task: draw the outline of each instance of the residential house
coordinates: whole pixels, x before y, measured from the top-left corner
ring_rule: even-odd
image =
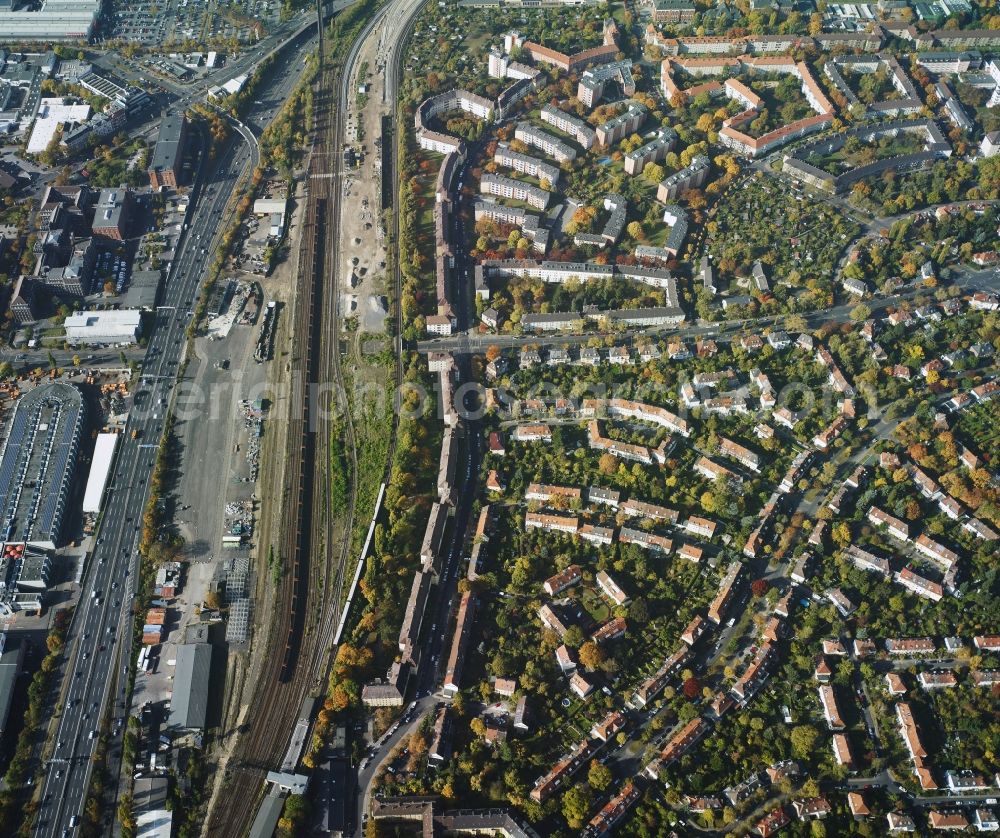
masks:
[[[1000,830],[1000,822],[993,810],[980,807],[976,809],[973,822],[977,830],[981,832],[994,832]]]
[[[571,565],[564,570],[547,579],[543,584],[543,588],[548,595],[555,596],[564,591],[580,583],[582,579],[582,573],[581,568],[577,565]]]
[[[1000,652],[1000,635],[983,635],[974,637],[973,642],[975,647],[981,651]]]
[[[579,537],[592,543],[602,546],[609,546],[613,543],[614,534],[613,530],[609,528],[587,524],[583,524],[578,528],[577,533]]]
[[[917,551],[933,561],[944,567],[945,571],[949,569],[958,561],[958,555],[953,551],[941,544],[931,539],[926,534],[922,534],[915,540],[915,547]]]
[[[968,820],[962,812],[957,810],[950,811],[932,810],[928,814],[928,823],[931,829],[945,831],[964,831],[968,828],[969,824]]]
[[[615,617],[605,623],[593,633],[591,637],[595,642],[600,643],[607,642],[619,638],[626,632],[627,624],[624,618]]]
[[[697,546],[685,543],[680,546],[677,551],[677,555],[680,557],[697,564],[701,561],[704,551]]]
[[[918,680],[922,688],[926,690],[953,688],[957,686],[958,680],[954,672],[948,670],[944,671],[921,671],[918,676]]]
[[[762,838],[769,838],[782,829],[790,822],[790,817],[782,806],[773,810],[756,823],[752,831]]]
[[[876,654],[877,648],[873,640],[866,638],[855,638],[853,642],[853,649],[855,657],[862,659],[870,657]]]
[[[516,679],[497,678],[494,683],[494,692],[503,697],[512,697],[517,688],[517,683]]]
[[[731,599],[736,586],[742,573],[743,567],[742,563],[734,560],[729,566],[720,584],[719,589],[708,610],[708,618],[718,626],[722,621],[722,616]]]
[[[828,801],[823,797],[815,797],[802,800],[796,800],[792,804],[798,818],[803,821],[816,820],[820,820],[828,816],[832,810],[832,808]]]
[[[835,759],[838,765],[852,771],[854,767],[854,762],[848,738],[844,733],[835,733],[832,738],[832,746]]]
[[[848,806],[855,820],[860,820],[869,817],[871,813],[869,808],[866,803],[864,795],[861,792],[853,791],[848,793],[847,798]]]
[[[912,655],[929,654],[935,652],[936,648],[935,642],[930,637],[923,637],[921,638],[892,638],[885,641],[886,650],[893,655]]]
[[[684,522],[684,528],[689,532],[709,539],[713,537],[717,527],[716,523],[708,519],[696,516],[691,516]]]
[[[625,726],[626,718],[620,711],[612,711],[605,716],[600,722],[596,722],[592,727],[590,732],[592,737],[599,739],[604,742],[608,742],[611,738]]]
[[[832,730],[837,731],[842,730],[846,727],[837,704],[836,695],[833,687],[829,685],[821,685],[818,691],[824,714],[828,727]]]
[[[906,686],[901,676],[898,673],[890,672],[885,675],[888,694],[892,696],[904,695],[907,691]]]
[[[825,592],[826,597],[835,607],[842,617],[846,618],[856,610],[856,607],[839,588],[831,588]]]
[[[680,639],[689,646],[693,646],[702,635],[708,628],[703,617],[699,614],[694,617],[681,635]]]
[[[578,519],[574,516],[565,516],[531,512],[525,513],[525,528],[575,534],[579,528]]]
[[[511,437],[516,441],[521,442],[539,441],[551,442],[552,438],[551,428],[545,424],[533,424],[529,425],[520,425],[516,426]]]
[[[568,629],[568,627],[549,604],[544,604],[539,608],[538,615],[543,627],[556,633],[560,638],[564,637]]]
[[[896,581],[915,594],[930,599],[935,602],[939,601],[943,596],[943,588],[941,584],[922,576],[908,566],[901,569],[896,575]]]
[[[890,834],[895,834],[905,832],[916,832],[916,825],[912,817],[905,813],[891,812],[886,815],[888,830]]]
[[[877,507],[872,506],[869,511],[867,516],[869,521],[876,526],[884,526],[890,534],[902,541],[909,541],[909,529],[907,524],[901,520],[895,517],[890,515]]]
[[[613,605],[622,606],[628,602],[628,597],[621,588],[606,571],[600,570],[596,576],[596,582],[602,593],[611,601]]]
[[[564,643],[558,647],[555,654],[558,664],[563,674],[568,674],[576,669],[576,663],[573,658],[572,653]]]
[[[570,676],[570,689],[582,700],[587,698],[593,692],[594,686],[579,674],[579,673],[575,672]]]
[[[619,532],[619,541],[624,544],[634,544],[641,548],[669,555],[673,548],[673,543],[671,539],[654,533],[622,526]]]

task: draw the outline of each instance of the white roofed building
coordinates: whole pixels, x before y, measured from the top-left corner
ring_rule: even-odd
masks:
[[[72,345],[136,343],[141,329],[142,313],[138,310],[109,310],[82,312],[68,316],[65,321],[66,341]]]

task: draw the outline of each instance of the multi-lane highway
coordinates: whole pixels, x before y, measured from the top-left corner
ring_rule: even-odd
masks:
[[[131,639],[131,610],[138,567],[137,547],[157,443],[161,436],[179,366],[186,344],[185,335],[204,274],[217,246],[234,186],[256,156],[256,147],[242,140],[242,131],[229,142],[215,161],[209,161],[204,149],[200,150],[188,216],[155,318],[133,407],[120,443],[97,536],[82,582],[80,597],[67,645],[69,659],[55,744],[47,764],[35,829],[38,836],[58,836],[73,831],[82,816],[100,723],[109,698],[114,698],[110,739],[119,741],[126,711],[123,702]],[[279,68],[260,95],[261,108],[275,109],[289,95],[300,74],[302,55],[313,41],[305,37],[299,47],[281,56]]]
[[[206,171],[192,193],[192,208],[156,314],[143,367],[141,382],[136,387],[136,403],[128,419],[111,476],[102,519],[83,582],[68,646],[72,655],[53,757],[48,764],[36,835],[60,835],[83,810],[102,710],[113,686],[117,691],[114,718],[122,718],[121,693],[116,674],[129,665],[127,653],[131,639],[131,608],[138,565],[137,547],[157,443],[162,432],[177,371],[185,345],[185,333],[204,271],[215,246],[213,232],[218,230],[233,182],[248,160],[247,146],[231,144],[215,165]]]

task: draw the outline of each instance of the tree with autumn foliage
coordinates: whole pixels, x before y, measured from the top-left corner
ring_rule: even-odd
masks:
[[[685,697],[692,701],[699,697],[701,693],[701,684],[698,678],[691,676],[684,681],[682,687],[682,691]]]
[[[595,641],[588,641],[581,646],[578,653],[580,663],[587,669],[593,671],[600,667],[607,657]]]

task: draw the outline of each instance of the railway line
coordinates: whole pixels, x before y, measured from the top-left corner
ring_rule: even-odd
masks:
[[[267,636],[258,686],[251,699],[249,712],[205,831],[214,838],[240,838],[247,834],[264,790],[260,768],[279,767],[304,697],[325,678],[334,631],[338,621],[355,511],[357,460],[354,427],[341,370],[338,266],[343,162],[342,149],[344,132],[342,103],[349,101],[349,80],[361,45],[389,9],[382,6],[353,41],[343,63],[331,61],[320,47],[321,64],[314,90],[315,123],[308,172],[308,194],[300,251],[292,354],[302,369],[292,393],[284,504],[288,525],[280,543],[280,558],[289,570],[282,576],[274,601],[274,621]],[[329,450],[338,415],[343,418],[343,441],[352,475],[346,510],[333,510]],[[332,537],[332,523],[336,514],[345,522],[339,547]],[[334,385],[334,404],[319,403],[329,381]]]
[[[340,559],[337,564],[334,596],[325,618],[321,641],[316,647],[315,671],[318,681],[324,681],[328,674],[344,615],[352,605],[353,594],[343,603],[343,590],[348,577],[347,568],[352,538],[356,493],[351,492],[349,514],[350,528],[345,531]],[[393,267],[394,374],[394,398],[398,398],[403,380],[402,345],[402,274],[395,251],[399,238],[399,214],[394,210],[392,233],[393,250],[387,254],[387,260]],[[379,10],[353,44],[341,77],[341,101],[349,101],[353,68],[362,46],[373,30],[386,18],[393,3],[388,3]],[[383,203],[383,209],[391,207],[395,210],[398,157],[396,125],[398,116],[394,113],[383,120],[383,143],[388,126],[393,145],[389,159],[391,168],[382,172],[383,183],[393,184],[386,192],[391,198],[391,203]],[[401,32],[397,43],[402,47],[409,39],[423,0],[412,0],[404,6]],[[390,478],[398,435],[398,413],[394,404],[382,491]],[[402,75],[402,65],[398,52],[389,76],[389,100],[395,104]],[[353,422],[350,410],[346,410],[350,436],[351,466],[354,474],[358,474]],[[328,333],[335,333],[339,344],[340,319],[336,315]],[[341,192],[337,190],[337,205],[332,216],[339,224]],[[334,147],[343,148],[342,124]],[[337,173],[341,170],[342,160],[338,154]],[[339,236],[334,236],[334,247],[339,247]],[[366,553],[364,548],[357,561],[362,562]],[[337,381],[343,381],[338,369]],[[339,352],[335,360],[339,366]],[[342,404],[347,405],[346,394]],[[376,503],[375,513],[381,504]]]
[[[290,522],[279,544],[279,561],[288,563],[288,571],[282,576],[273,602],[274,622],[266,638],[261,639],[266,645],[257,689],[253,693],[249,712],[224,780],[224,790],[214,811],[209,813],[208,835],[240,838],[247,833],[264,786],[259,768],[277,765],[287,744],[286,720],[294,718],[309,684],[300,662],[307,605],[313,593],[309,556],[312,541],[315,435],[309,433],[312,411],[307,387],[319,365],[317,315],[325,259],[323,245],[327,199],[322,195],[310,195],[306,208],[298,280],[293,355],[301,360],[303,374],[293,386],[293,403],[285,465],[287,478],[283,504]]]

